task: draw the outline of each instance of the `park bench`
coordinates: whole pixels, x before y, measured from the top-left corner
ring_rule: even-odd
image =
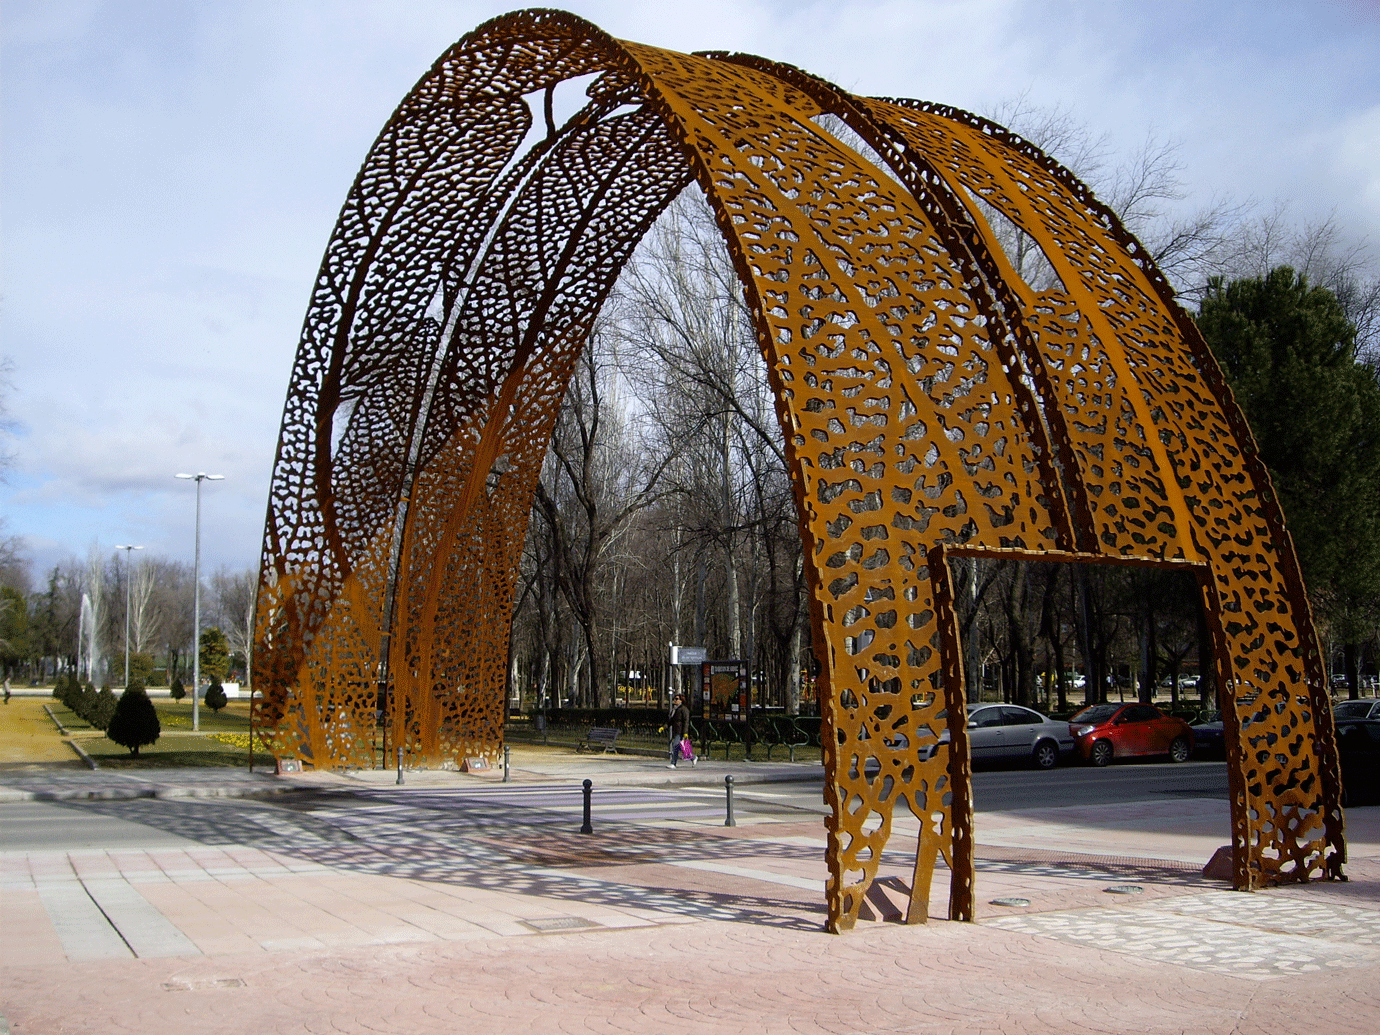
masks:
[[[614,728],[591,727],[584,740],[577,744],[577,752],[583,752],[588,745],[592,751],[595,746],[602,746],[605,753],[617,753],[616,742],[620,731]]]

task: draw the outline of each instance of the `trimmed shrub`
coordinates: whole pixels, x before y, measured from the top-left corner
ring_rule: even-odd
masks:
[[[208,688],[204,697],[204,701],[208,707],[217,712],[228,704],[227,696],[220,682],[214,682]]]
[[[120,696],[106,730],[106,736],[117,744],[130,750],[132,756],[137,757],[141,746],[151,745],[157,741],[161,733],[161,725],[155,708],[143,687],[133,679],[129,688]]]
[[[78,678],[74,675],[69,675],[62,684],[59,700],[62,705],[72,711],[79,713],[79,706],[82,695],[82,687]]]
[[[117,708],[118,700],[109,687],[105,687],[97,694],[94,711],[88,720],[95,728],[106,731]]]
[[[176,700],[183,700],[187,695],[185,687],[180,678],[175,677],[171,682],[169,694],[171,699]]]
[[[94,726],[94,718],[96,714],[97,704],[99,695],[93,684],[88,683],[81,693],[73,709],[83,721]]]

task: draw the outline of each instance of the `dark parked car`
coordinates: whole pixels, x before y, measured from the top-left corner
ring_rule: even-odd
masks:
[[[1347,807],[1380,804],[1380,719],[1339,718],[1336,723],[1336,736],[1343,783],[1344,803]]]
[[[1216,759],[1225,757],[1224,729],[1220,712],[1213,710],[1203,712],[1201,720],[1191,726],[1194,737],[1194,750],[1200,757]]]
[[[1031,709],[1015,704],[967,704],[968,720],[967,731],[973,763],[1027,760],[1037,768],[1050,769],[1057,765],[1061,756],[1074,750],[1074,742],[1066,723],[1053,720]],[[949,732],[947,728],[941,731],[938,743],[930,749],[931,757],[949,743]],[[940,713],[940,718],[946,718],[947,711]]]
[[[1334,704],[1333,712],[1335,720],[1348,719],[1380,719],[1380,698],[1370,700],[1347,700]]]
[[[1107,704],[1091,705],[1069,719],[1070,733],[1075,737],[1078,750],[1083,759],[1097,766],[1105,766],[1115,758],[1167,755],[1172,762],[1185,762],[1193,751],[1194,737],[1192,728],[1181,719],[1165,715],[1151,704]]]

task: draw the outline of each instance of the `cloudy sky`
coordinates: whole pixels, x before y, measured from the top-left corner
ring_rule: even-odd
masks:
[[[252,567],[257,558],[281,407],[311,282],[341,203],[372,139],[397,103],[447,45],[509,4],[447,0],[5,0],[0,15],[3,168],[0,172],[0,352],[13,362],[6,405],[18,427],[3,449],[16,457],[0,496],[1,533],[24,536],[37,573],[68,557],[133,542],[165,557],[191,560],[195,490],[175,472],[218,472],[202,500],[204,564]],[[1380,245],[1380,0],[1125,2],[1106,0],[930,0],[787,2],[700,0],[675,5],[609,0],[567,6],[619,37],[679,50],[722,49],[755,53],[805,68],[857,93],[924,98],[984,112],[1023,94],[1030,105],[1061,106],[1127,153],[1152,134],[1179,142],[1188,205],[1222,195],[1270,207],[1284,201],[1300,222],[1333,215],[1353,238]]]

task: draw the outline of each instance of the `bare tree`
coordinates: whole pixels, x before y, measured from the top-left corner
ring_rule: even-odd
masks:
[[[701,644],[718,637],[717,653],[743,659],[756,671],[760,643],[773,643],[772,682],[795,681],[785,696],[798,701],[800,629],[807,613],[800,602],[798,525],[781,430],[776,419],[767,372],[737,274],[702,194],[690,188],[672,205],[644,240],[619,283],[615,301],[626,373],[647,403],[642,419],[652,428],[649,439],[682,458],[672,469],[678,500],[673,518],[678,531],[678,548],[689,553],[696,596],[695,637]],[[718,600],[721,606],[706,612],[706,599]]]
[[[1140,240],[1162,273],[1181,295],[1195,296],[1209,277],[1226,273],[1239,228],[1252,210],[1251,203],[1217,196],[1186,210],[1182,206],[1188,195],[1182,176],[1184,167],[1178,143],[1150,133],[1129,155],[1117,156],[1106,133],[1098,136],[1067,107],[1039,107],[1024,94],[997,106],[989,117],[1032,143],[1070,170],[1116,213],[1128,230]],[[986,210],[1016,271],[1038,291],[1053,283],[1053,271],[1034,242],[1001,216]]]
[[[164,615],[155,603],[154,592],[157,575],[157,567],[152,558],[143,557],[128,571],[129,585],[129,625],[132,651],[136,653],[153,654],[159,645],[160,632],[164,622]]]
[[[601,633],[617,603],[608,591],[616,583],[614,555],[637,513],[655,504],[664,494],[663,479],[670,457],[659,458],[635,442],[604,335],[597,331],[583,353],[555,430],[543,474],[536,487],[536,513],[545,526],[554,579],[580,629],[583,655],[572,668],[572,681],[583,661],[589,663],[578,695],[597,708],[605,678],[614,668],[607,641]]]
[[[235,570],[222,566],[211,577],[212,614],[215,624],[225,633],[231,654],[244,657],[246,678],[252,667],[253,629],[258,580],[257,570],[250,568]]]
[[[89,657],[89,679],[105,678],[108,673],[110,634],[107,628],[108,620],[106,603],[108,581],[106,563],[100,556],[97,546],[93,544],[89,550],[85,573],[84,590],[89,602],[90,615],[87,633]]]

